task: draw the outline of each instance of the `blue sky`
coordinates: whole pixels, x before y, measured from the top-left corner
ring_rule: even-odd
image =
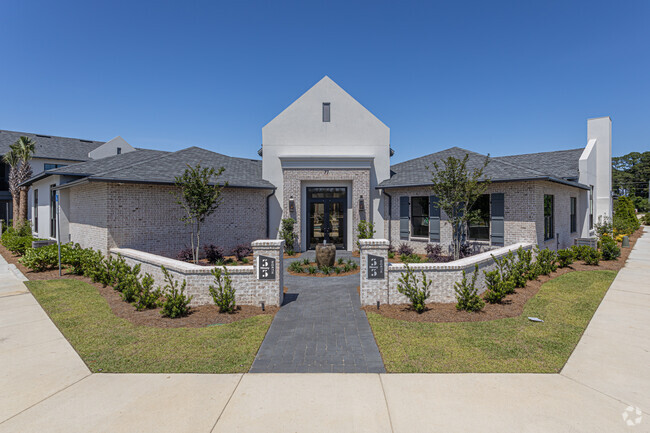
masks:
[[[0,9],[0,129],[5,129],[102,140],[120,135],[135,146],[172,150],[195,145],[234,156],[255,157],[261,142],[261,128],[324,75],[328,75],[390,127],[394,163],[454,146],[495,155],[584,147],[587,118],[609,115],[613,118],[613,155],[650,149],[647,129],[650,117],[650,11],[649,1],[521,2],[415,2],[397,1],[239,2],[31,1],[3,0]]]

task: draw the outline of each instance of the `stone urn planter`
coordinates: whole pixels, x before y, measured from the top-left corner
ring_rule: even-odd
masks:
[[[319,267],[326,266],[330,267],[334,266],[336,257],[336,248],[334,244],[324,244],[322,243],[317,245],[315,250],[316,254],[316,262]]]

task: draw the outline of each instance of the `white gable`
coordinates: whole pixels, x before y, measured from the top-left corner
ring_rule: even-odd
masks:
[[[389,128],[327,76],[316,84],[263,128],[263,146],[302,146],[307,145],[312,148],[322,146],[327,148],[318,153],[333,155],[350,154],[350,146],[383,146],[388,152],[389,142]],[[330,103],[330,122],[323,122],[323,103]]]
[[[119,135],[95,149],[88,154],[89,158],[94,159],[98,159],[106,157],[115,155],[119,153],[126,153],[131,152],[136,150],[132,146],[121,137]]]

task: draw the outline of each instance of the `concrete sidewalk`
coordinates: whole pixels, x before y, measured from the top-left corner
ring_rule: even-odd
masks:
[[[650,238],[647,229],[617,277],[561,374],[284,374],[194,375],[91,374],[18,279],[0,270],[0,432],[291,432],[531,432],[650,432]],[[642,410],[640,424],[628,428],[621,415],[628,413],[628,420],[636,420],[635,407]]]

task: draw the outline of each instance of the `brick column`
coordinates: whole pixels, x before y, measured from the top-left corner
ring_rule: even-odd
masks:
[[[361,263],[360,270],[360,297],[361,305],[376,305],[377,300],[382,304],[389,304],[388,263],[388,257],[389,241],[385,239],[363,239],[359,241],[360,243],[360,259]],[[379,279],[375,278],[369,278],[368,267],[369,262],[368,255],[377,256],[383,258],[384,264],[383,278]]]
[[[271,240],[255,240],[251,245],[253,249],[254,259],[254,278],[256,282],[257,289],[260,293],[260,300],[264,301],[266,305],[279,306],[283,303],[283,277],[284,269],[283,264],[284,244],[284,240],[279,240],[273,239]],[[265,256],[275,259],[276,271],[275,279],[271,280],[258,279],[258,267],[259,263],[258,256]]]

